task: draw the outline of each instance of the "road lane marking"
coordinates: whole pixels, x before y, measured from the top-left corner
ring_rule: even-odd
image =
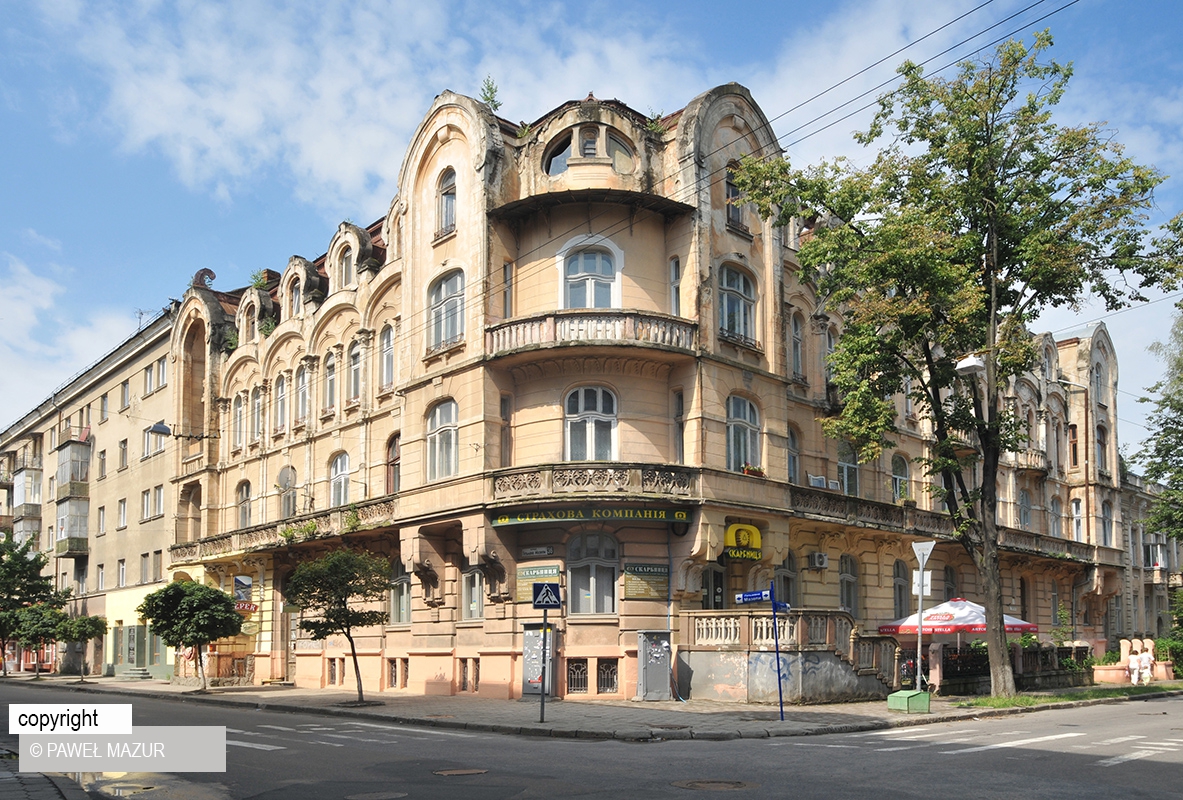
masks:
[[[384,729],[392,732],[411,732],[422,733],[441,736],[450,736],[464,738],[474,738],[477,734],[462,733],[458,732],[398,725],[386,725],[374,723],[356,722],[352,722],[351,725],[358,726]]]
[[[257,727],[270,729],[288,732],[301,732],[296,728],[275,725],[263,724],[259,724]]]
[[[1155,755],[1156,751],[1138,750],[1130,753],[1105,760],[1097,762],[1097,766],[1107,767],[1112,766],[1133,760],[1144,758],[1150,756]]]
[[[940,751],[940,754],[961,754],[985,751],[992,749],[1015,747],[1031,744],[1086,735],[1083,733],[1064,733],[1008,742],[1004,742],[981,746],[949,751]]]
[[[811,747],[839,748],[844,749],[859,749],[857,745],[824,744],[820,743],[807,743],[803,742],[781,743],[771,743],[775,746],[777,745],[790,744],[794,746]]]
[[[312,740],[312,743],[314,743],[336,747],[344,747],[345,745],[340,743],[328,742],[316,740]]]
[[[916,733],[912,728],[899,728],[897,729],[870,732],[856,735],[859,737],[882,736],[889,736],[895,738],[921,738],[944,735],[951,731],[939,731],[928,733]],[[958,733],[976,732],[979,729],[969,728],[967,729],[958,729]]]
[[[232,740],[226,740],[226,744],[228,745],[268,751],[287,749],[286,747],[274,745],[269,745],[252,742],[247,742]]]
[[[917,748],[968,742],[973,741],[974,737],[966,737],[964,738],[949,739],[937,741],[920,742],[915,744],[895,747],[886,747],[874,748],[874,752],[888,752],[915,749]]]
[[[1141,735],[1126,735],[1128,736],[1119,737],[1101,741],[1097,743],[1103,745],[1117,744],[1147,738],[1147,736]]]

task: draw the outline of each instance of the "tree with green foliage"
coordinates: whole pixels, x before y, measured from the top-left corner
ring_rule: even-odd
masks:
[[[1024,447],[1025,431],[1000,400],[1010,380],[1034,367],[1038,355],[1027,326],[1046,309],[1074,305],[1091,296],[1101,297],[1110,310],[1140,299],[1142,287],[1169,285],[1177,276],[1179,219],[1158,240],[1147,240],[1146,217],[1162,175],[1125,157],[1110,133],[1097,123],[1070,127],[1051,120],[1072,73],[1071,66],[1042,60],[1052,41],[1048,32],[1036,34],[1032,46],[1009,40],[985,60],[962,63],[952,77],[927,76],[911,61],[901,66],[902,86],[880,98],[870,129],[855,136],[862,145],[881,144],[873,162],[862,168],[843,159],[795,170],[783,159],[744,158],[736,184],[778,226],[804,219],[813,226],[798,250],[804,279],[816,282],[823,312],[840,315],[845,329],[828,363],[842,403],[823,424],[828,436],[850,442],[864,463],[894,444],[896,395],[909,387],[918,414],[927,418],[933,438],[929,456],[922,462],[950,516],[956,538],[978,567],[984,599],[992,694],[1008,696],[1016,691],[1004,630],[996,488],[1001,454]]]
[[[503,103],[498,99],[498,88],[491,75],[487,75],[483,82],[479,97],[481,101],[490,107],[492,111],[497,112]]]
[[[66,643],[83,643],[83,656],[81,660],[80,675],[80,682],[84,683],[88,665],[86,659],[85,644],[96,638],[104,636],[108,630],[108,624],[105,618],[101,616],[77,616],[73,617],[65,617],[60,623],[57,633],[57,640]]]
[[[1142,398],[1143,402],[1153,403],[1153,409],[1148,415],[1148,429],[1154,433],[1146,440],[1134,458],[1143,465],[1145,478],[1162,484],[1162,490],[1156,494],[1144,525],[1147,530],[1165,533],[1174,538],[1183,540],[1183,305],[1176,313],[1167,341],[1153,343],[1149,349],[1163,361],[1165,368],[1164,380],[1148,388],[1154,399]]]
[[[179,581],[171,583],[147,596],[137,609],[140,617],[150,623],[152,631],[161,637],[166,646],[178,648],[184,647],[193,648],[203,691],[207,689],[207,681],[202,656],[207,645],[212,641],[237,635],[241,630],[243,618],[235,609],[235,602],[230,595],[216,588],[191,581]]]
[[[58,631],[66,615],[61,609],[48,603],[37,603],[16,611],[17,623],[16,637],[22,646],[38,651],[46,645],[57,641]],[[40,679],[40,655],[35,658],[35,679]]]
[[[318,559],[300,564],[288,580],[285,595],[288,602],[315,616],[300,621],[300,627],[318,641],[334,634],[342,634],[349,643],[355,674],[359,704],[364,701],[362,682],[354,637],[354,630],[386,623],[388,613],[383,610],[365,610],[352,607],[352,603],[371,603],[383,600],[390,587],[390,563],[384,559],[364,551],[345,548],[333,551]]]
[[[46,555],[37,551],[35,538],[29,538],[18,544],[10,533],[0,538],[0,660],[4,676],[7,676],[7,663],[4,657],[10,642],[17,641],[20,622],[17,611],[34,604],[43,603],[59,609],[64,606],[69,596],[69,591],[55,591],[52,576],[41,574],[49,560]]]

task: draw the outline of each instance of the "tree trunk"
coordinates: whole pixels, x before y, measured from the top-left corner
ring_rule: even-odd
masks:
[[[350,645],[352,659],[355,672],[355,676],[359,703],[364,703],[362,682],[359,665],[356,653],[356,648],[354,640],[350,633],[346,631],[345,635]]]
[[[207,677],[203,665],[203,653],[201,652],[202,648],[198,646],[194,646],[195,658],[197,662],[197,667],[201,682],[201,691],[206,691],[207,687]]]
[[[983,449],[983,470],[981,506],[982,510],[981,520],[982,540],[978,558],[979,573],[982,579],[986,625],[986,638],[991,680],[991,695],[998,697],[1010,697],[1016,695],[1016,689],[1010,651],[1006,638],[998,539],[996,475],[998,471],[998,449],[987,444]]]
[[[34,680],[39,680],[40,678],[39,670],[40,660],[40,654],[37,649],[33,650],[34,655],[35,675]]]

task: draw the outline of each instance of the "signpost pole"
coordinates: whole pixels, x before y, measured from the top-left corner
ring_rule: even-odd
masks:
[[[915,661],[915,687],[919,690],[923,689],[923,681],[921,665],[922,657],[923,622],[923,604],[925,577],[924,571],[926,563],[936,543],[929,540],[929,542],[913,542],[912,547],[918,560],[918,582],[917,651]]]
[[[540,723],[545,723],[545,701],[547,689],[547,654],[548,644],[547,640],[548,628],[548,608],[543,607],[542,636],[542,657],[541,664],[542,668],[541,679],[540,710]]]
[[[776,670],[778,694],[780,721],[784,721],[783,691],[781,680],[781,657],[779,645],[779,637],[777,613],[777,602],[775,594],[775,580],[770,583],[770,597],[772,608],[774,643],[776,658]]]

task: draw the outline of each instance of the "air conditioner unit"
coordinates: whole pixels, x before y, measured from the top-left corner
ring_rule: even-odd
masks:
[[[820,552],[808,553],[808,568],[822,570],[828,568],[828,554]]]

